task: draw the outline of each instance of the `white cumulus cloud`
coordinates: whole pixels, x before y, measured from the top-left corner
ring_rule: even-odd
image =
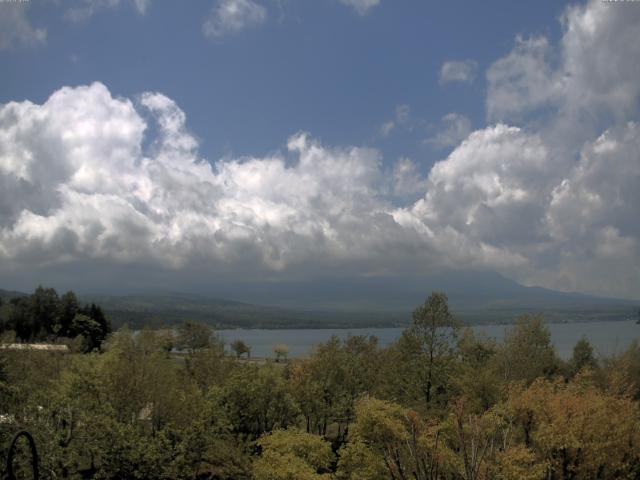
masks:
[[[158,93],[144,93],[137,102],[113,97],[104,85],[97,83],[89,86],[59,89],[42,106],[26,102],[5,104],[0,111],[0,174],[8,196],[2,200],[0,243],[4,258],[17,262],[60,263],[82,259],[120,262],[139,261],[174,267],[205,261],[215,265],[254,262],[254,268],[279,269],[313,258],[331,260],[369,256],[368,248],[385,238],[372,233],[392,222],[380,193],[381,159],[377,151],[360,148],[326,148],[303,133],[292,136],[286,148],[298,158],[292,166],[281,156],[225,160],[212,165],[198,157],[196,141],[185,128],[185,115],[170,98]],[[150,112],[160,131],[147,150],[141,146],[148,126],[141,114],[143,110]]]
[[[583,124],[589,118],[607,122],[623,120],[637,113],[640,90],[640,83],[636,81],[640,73],[640,42],[636,41],[640,34],[640,11],[636,5],[605,2],[591,0],[587,4],[568,8],[562,18],[564,33],[558,49],[554,49],[546,37],[518,38],[512,52],[492,65],[487,72],[489,87],[487,99],[487,113],[491,120],[502,120],[519,119],[522,114],[543,107],[553,107],[560,118]]]
[[[136,99],[114,98],[104,85],[99,84],[58,90],[43,105],[17,101],[0,107],[0,258],[4,265],[16,269],[79,264],[142,265],[179,271],[205,267],[226,275],[258,275],[265,272],[352,272],[424,273],[442,265],[490,268],[555,287],[638,296],[638,232],[636,208],[638,201],[640,129],[635,122],[610,129],[583,148],[578,163],[557,161],[556,153],[541,134],[502,124],[475,131],[427,174],[409,159],[401,159],[388,171],[378,151],[363,147],[326,147],[304,132],[292,135],[286,145],[287,154],[207,162],[198,155],[198,143],[186,127],[186,114],[169,98],[157,92],[144,93]],[[150,121],[157,125],[155,137],[147,139]]]

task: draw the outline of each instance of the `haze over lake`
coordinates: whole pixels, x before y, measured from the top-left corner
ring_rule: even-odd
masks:
[[[256,329],[242,329],[220,330],[218,332],[227,344],[239,339],[250,345],[252,357],[273,357],[273,346],[277,344],[286,344],[289,348],[290,357],[304,357],[311,353],[313,346],[326,341],[335,335],[342,339],[357,335],[372,335],[378,338],[381,346],[387,346],[399,338],[404,328],[358,328],[354,329],[286,329],[278,330]],[[570,358],[574,346],[581,337],[586,337],[592,345],[597,355],[607,355],[623,351],[635,340],[640,339],[640,325],[631,320],[630,321],[557,323],[547,325],[551,333],[551,338],[561,358]],[[471,327],[476,334],[483,333],[500,341],[504,336],[506,330],[512,327],[507,325],[483,325]]]

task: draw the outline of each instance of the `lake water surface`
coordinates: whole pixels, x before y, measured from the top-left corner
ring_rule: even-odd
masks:
[[[289,356],[294,357],[304,357],[310,354],[314,345],[325,342],[334,334],[342,339],[357,335],[372,335],[378,337],[380,344],[386,346],[398,339],[404,328],[356,328],[354,329],[285,329],[281,330],[245,329],[219,330],[218,332],[227,344],[237,339],[242,340],[250,346],[253,357],[273,357],[273,345],[286,344],[289,348]],[[548,324],[552,340],[560,356],[564,358],[570,358],[575,343],[583,336],[589,340],[597,354],[606,355],[623,351],[635,339],[640,339],[640,325],[632,321],[611,321],[609,322],[583,322]],[[484,332],[488,336],[501,341],[509,325],[483,325],[472,327],[476,333]]]

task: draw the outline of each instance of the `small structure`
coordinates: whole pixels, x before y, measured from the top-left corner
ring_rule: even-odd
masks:
[[[274,354],[275,352],[276,357],[275,361],[279,363],[281,359],[287,360],[287,357],[289,353],[289,347],[285,344],[278,344],[273,347]]]
[[[48,351],[69,352],[69,348],[67,345],[53,344],[47,344],[41,343],[37,344],[23,343],[12,343],[10,344],[0,344],[0,350],[27,350]]]

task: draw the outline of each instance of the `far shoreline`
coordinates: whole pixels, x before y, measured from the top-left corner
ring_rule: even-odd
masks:
[[[340,326],[336,325],[322,326],[282,326],[254,327],[210,326],[217,331],[223,330],[228,331],[242,330],[247,331],[263,330],[268,331],[297,330],[338,330],[385,329],[408,328],[412,323],[408,323],[387,325],[360,325]],[[558,320],[545,320],[543,314],[544,323],[548,325],[552,325],[601,323],[635,322],[638,323],[640,329],[640,324],[635,318],[616,318],[608,319],[596,318],[592,319]],[[515,324],[517,317],[510,321],[473,323],[475,322],[461,322],[460,328],[471,327],[496,326],[511,326]]]

